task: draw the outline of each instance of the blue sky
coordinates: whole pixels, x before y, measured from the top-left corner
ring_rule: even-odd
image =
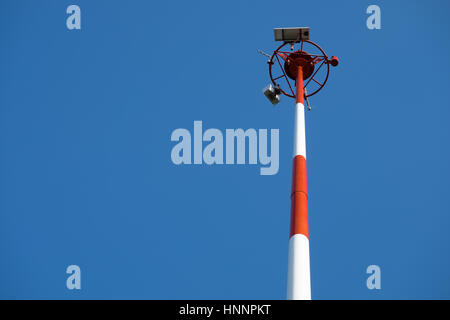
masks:
[[[334,68],[324,91],[310,99],[314,109],[306,114],[312,299],[450,299],[450,224],[449,75],[450,53],[448,1],[324,1],[319,5],[310,1],[173,1],[8,1],[0,3],[0,148],[0,298],[57,299],[285,299],[286,286],[293,120],[293,101],[285,99],[274,109],[260,91],[268,82],[266,59],[256,53],[257,48],[269,52],[276,48],[272,31],[273,27],[310,26],[312,40],[320,44],[328,54],[340,57],[340,67]],[[170,159],[172,131],[179,127],[193,130],[193,120],[202,120],[204,128],[278,128],[280,132],[280,169],[276,176],[260,176],[258,165],[174,165]],[[82,271],[82,290],[66,289],[66,266],[78,264]],[[81,6],[82,30],[66,29],[66,9],[71,3]],[[380,5],[382,30],[367,30],[365,10],[371,4]],[[381,290],[367,290],[365,269],[372,264],[381,266]]]

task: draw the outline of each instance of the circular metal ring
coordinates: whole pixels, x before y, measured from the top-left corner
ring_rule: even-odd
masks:
[[[311,93],[304,96],[309,97],[315,94],[321,90],[327,82],[329,74],[329,66],[328,57],[322,49],[322,48],[313,42],[308,40],[304,40],[299,42],[301,49],[296,51],[292,51],[295,44],[290,42],[285,42],[276,49],[273,53],[268,63],[269,65],[269,74],[272,82],[274,86],[278,85],[276,81],[277,80],[284,77],[286,80],[290,89],[290,94],[280,87],[281,92],[285,95],[289,97],[295,98],[295,92],[283,67],[278,57],[284,59],[282,55],[280,55],[281,49],[287,45],[291,45],[291,52],[303,52],[303,43],[309,43],[320,51],[321,55],[310,55],[320,59],[321,64],[304,84],[304,90],[312,80],[317,83],[319,87]],[[324,81],[321,83],[314,78],[323,65],[324,63],[326,66],[326,73]],[[284,75],[274,78],[272,71],[273,66],[277,61],[281,69]],[[289,60],[289,55],[285,57]]]

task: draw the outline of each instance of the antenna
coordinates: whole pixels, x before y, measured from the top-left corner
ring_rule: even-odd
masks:
[[[310,32],[308,27],[302,28],[274,28],[274,40],[284,42],[273,52],[268,62],[271,84],[262,91],[273,104],[280,102],[281,95],[296,99],[295,110],[293,173],[291,195],[291,209],[288,272],[287,298],[295,300],[311,300],[309,243],[307,193],[305,118],[305,111],[304,100],[311,111],[308,99],[323,89],[328,79],[331,66],[335,67],[340,63],[336,56],[328,57],[320,46],[309,40]]]
[[[264,56],[268,57],[270,60],[271,56],[272,55],[270,55],[265,52],[261,50],[257,49],[257,52]]]
[[[307,96],[307,91],[305,87],[304,92],[304,98],[306,102],[307,109],[310,111],[311,111],[311,107],[309,103],[309,100]]]

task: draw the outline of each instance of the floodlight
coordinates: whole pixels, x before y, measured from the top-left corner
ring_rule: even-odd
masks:
[[[275,105],[279,103],[281,98],[281,91],[279,87],[277,86],[272,86],[272,84],[270,84],[264,88],[263,91],[264,94],[273,105]]]
[[[275,41],[292,42],[298,42],[306,40],[309,40],[310,31],[310,27],[298,27],[296,28],[275,28],[274,31],[274,37]]]

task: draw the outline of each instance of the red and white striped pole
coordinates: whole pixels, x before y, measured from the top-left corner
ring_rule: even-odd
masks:
[[[288,276],[287,295],[287,299],[294,300],[311,300],[310,271],[309,238],[308,230],[307,187],[306,158],[305,119],[304,94],[303,87],[303,69],[299,66],[296,81],[296,97],[295,116],[294,139],[293,169],[291,199],[290,237],[289,242]]]

